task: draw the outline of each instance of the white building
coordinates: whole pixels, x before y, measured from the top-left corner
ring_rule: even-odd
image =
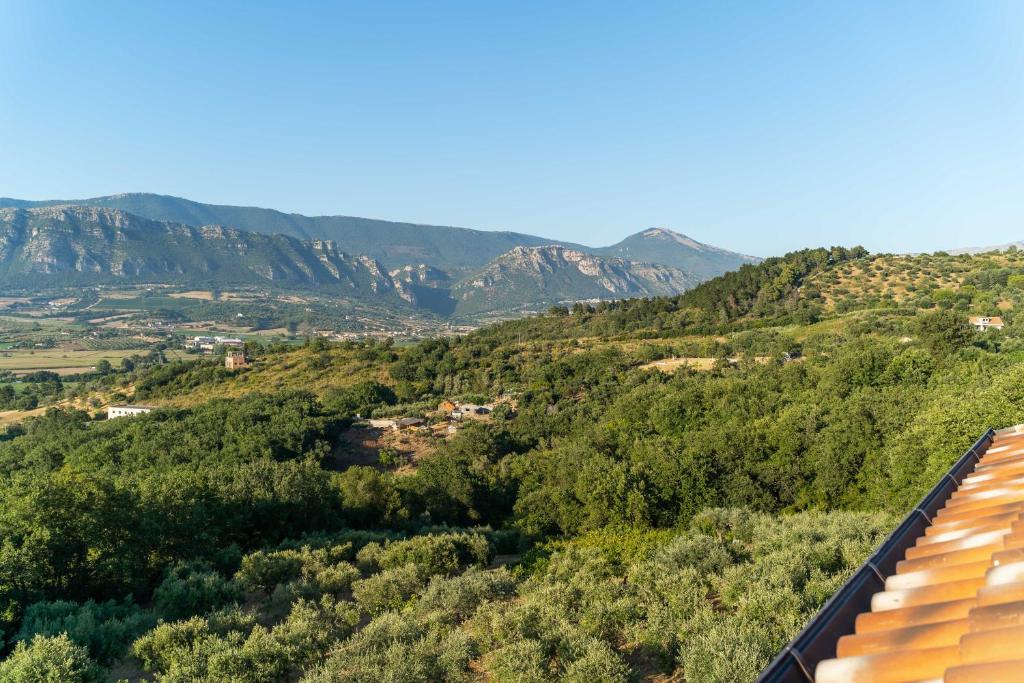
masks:
[[[240,348],[244,347],[244,341],[240,338],[217,336],[195,336],[187,339],[184,344],[185,348],[189,348],[207,352],[213,352],[218,345],[233,348]]]
[[[1004,324],[1002,318],[998,316],[979,316],[977,317],[971,317],[970,322],[977,330],[983,332],[990,328],[1000,330],[1004,328]]]
[[[244,347],[244,341],[240,338],[234,338],[218,336],[215,339],[216,343],[223,346],[234,347]]]
[[[122,405],[113,405],[108,407],[107,412],[107,418],[111,419],[136,415],[150,412],[154,409],[148,406],[126,404]]]

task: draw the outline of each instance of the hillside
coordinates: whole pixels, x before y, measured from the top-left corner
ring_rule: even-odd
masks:
[[[743,255],[696,241],[684,235],[665,228],[651,228],[630,236],[615,245],[592,250],[597,254],[650,263],[656,263],[672,267],[690,274],[700,280],[707,280],[728,271],[736,270],[743,265],[760,263],[761,258]]]
[[[863,248],[835,248],[798,251],[750,265],[700,284],[678,296],[605,302],[574,309],[571,317],[568,310],[509,322],[481,331],[484,335],[513,333],[529,338],[589,338],[597,336],[625,338],[673,337],[690,334],[718,334],[731,330],[762,327],[766,325],[807,326],[818,321],[825,326],[838,315],[861,311],[886,311],[905,316],[921,310],[952,308],[968,315],[1001,315],[1008,321],[1024,303],[1024,253],[1012,251],[953,255],[945,253],[910,255],[868,254]]]
[[[820,292],[825,308],[840,311],[869,306],[889,306],[893,305],[923,307],[950,302],[963,302],[984,315],[1014,307],[1013,301],[1024,288],[1024,253],[1016,250],[978,253],[902,255],[879,254],[855,260],[810,278],[808,286]]]
[[[261,208],[205,204],[181,198],[148,193],[127,193],[86,199],[34,201],[0,198],[0,207],[30,208],[72,204],[76,205],[117,209],[150,219],[196,226],[214,224],[265,234],[282,234],[304,240],[319,239],[333,240],[347,253],[366,255],[381,262],[389,269],[425,264],[445,272],[455,281],[516,247],[558,245],[593,254],[661,264],[682,270],[704,280],[758,259],[726,251],[661,228],[642,231],[611,247],[593,248],[539,236],[510,232],[415,224],[345,216],[307,216]]]
[[[369,341],[333,343],[313,337],[300,346],[250,343],[252,367],[231,373],[217,356],[170,362],[156,350],[125,365],[69,377],[0,382],[16,406],[30,395],[96,411],[108,400],[150,403],[159,409],[134,418],[94,422],[84,411],[38,411],[0,440],[0,541],[10,561],[0,566],[0,637],[7,643],[0,678],[43,661],[87,671],[75,683],[111,679],[263,680],[574,681],[729,683],[752,679],[987,425],[1024,422],[1024,336],[1012,318],[1024,265],[998,257],[890,257],[836,248],[806,250],[745,267],[678,295],[557,308],[543,315],[405,346]],[[993,300],[1008,308],[1006,330],[975,335],[965,317]],[[428,428],[386,432],[356,421],[356,417],[410,417],[424,418]],[[459,420],[437,408],[446,400],[492,405],[493,412]],[[899,280],[914,284],[907,299],[878,299],[879,289]],[[427,269],[392,274],[408,285],[439,277]],[[937,286],[919,298],[921,272]]]
[[[603,258],[558,246],[518,247],[494,260],[472,276],[456,284],[452,291],[457,311],[463,314],[515,311],[527,306],[536,307],[559,302],[593,299],[615,299],[676,294],[694,286],[698,281],[693,276],[673,268],[612,258]]]

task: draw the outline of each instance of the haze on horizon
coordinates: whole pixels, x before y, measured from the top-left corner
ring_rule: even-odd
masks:
[[[309,215],[336,214],[522,232],[592,245],[609,244],[648,226],[665,226],[712,244],[750,254],[771,255],[806,246],[862,244],[873,251],[922,251],[1024,240],[1024,116],[1024,11],[1015,2],[963,3],[663,3],[344,3],[295,9],[292,4],[178,4],[12,2],[0,5],[0,80],[6,87],[0,110],[0,195],[28,199],[80,198],[134,191],[164,193],[210,203],[260,206]]]

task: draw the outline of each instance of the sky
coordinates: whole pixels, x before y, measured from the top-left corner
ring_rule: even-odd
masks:
[[[1024,2],[811,2],[467,1],[379,2],[67,2],[0,0],[0,196],[28,199],[77,198],[136,191],[157,192],[213,203],[262,206],[310,215],[337,214],[532,233],[600,247],[649,226],[668,227],[725,248],[766,257],[803,247],[858,244],[882,252],[923,251],[1024,240]]]

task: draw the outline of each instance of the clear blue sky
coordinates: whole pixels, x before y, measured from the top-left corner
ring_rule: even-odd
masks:
[[[323,3],[53,2],[0,0],[0,195],[33,199],[93,196],[128,191],[154,191],[208,202],[264,206],[310,214],[341,214],[529,232],[600,246],[648,226],[667,226],[727,248],[766,256],[805,246],[861,243],[875,251],[923,250],[1024,239],[1024,4],[1017,2],[512,2],[466,1]]]

